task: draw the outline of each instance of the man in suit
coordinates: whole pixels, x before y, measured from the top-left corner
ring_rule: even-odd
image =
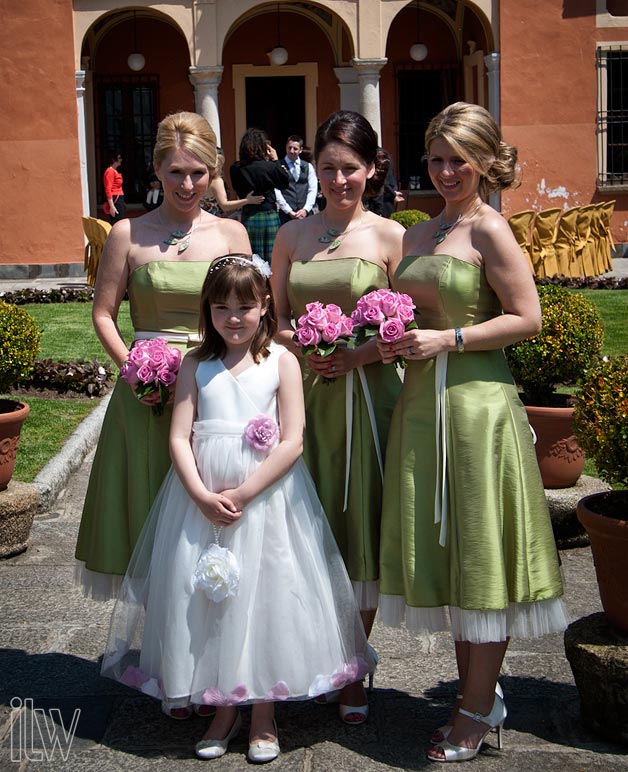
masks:
[[[283,190],[274,190],[279,210],[278,214],[282,224],[294,219],[302,219],[311,214],[316,201],[318,186],[316,174],[312,165],[300,158],[304,143],[302,138],[297,135],[291,135],[288,139],[286,145],[285,165],[289,171],[290,181],[288,188]]]

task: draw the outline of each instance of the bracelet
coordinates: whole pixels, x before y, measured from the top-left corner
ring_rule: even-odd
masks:
[[[455,333],[455,340],[458,353],[464,353],[464,341],[461,329],[460,327],[456,327],[454,331]]]

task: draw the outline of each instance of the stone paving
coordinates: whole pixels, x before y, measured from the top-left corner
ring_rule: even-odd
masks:
[[[0,766],[1,772],[150,770],[182,772],[200,767],[192,748],[205,729],[205,720],[197,717],[179,723],[162,716],[157,702],[99,676],[99,660],[107,634],[111,604],[87,601],[73,585],[73,551],[91,460],[90,454],[53,505],[35,518],[30,547],[21,555],[0,561]],[[402,631],[388,629],[376,624],[372,641],[380,655],[368,724],[358,728],[341,725],[334,706],[319,707],[312,702],[281,704],[276,708],[283,754],[272,765],[279,772],[418,770],[433,768],[424,756],[430,730],[442,723],[456,691],[454,653],[447,634],[421,641]],[[494,738],[472,765],[478,772],[506,767],[516,772],[628,770],[628,749],[594,734],[581,722],[578,693],[564,651],[562,634],[534,641],[513,641],[506,658],[501,679],[509,711],[503,752],[496,751]],[[600,606],[589,547],[561,551],[569,609],[574,620],[599,611]],[[36,729],[32,748],[30,744],[31,711],[22,714],[22,723],[12,722],[11,701],[33,699],[35,707],[47,711],[59,709],[67,730],[77,707],[81,711],[74,739],[65,762],[58,746],[50,760],[51,742],[41,743]],[[245,727],[224,758],[211,762],[215,770],[245,770],[248,709],[244,709]],[[27,729],[28,743],[19,744],[19,726]],[[46,737],[43,717],[52,714],[39,712],[38,723]]]

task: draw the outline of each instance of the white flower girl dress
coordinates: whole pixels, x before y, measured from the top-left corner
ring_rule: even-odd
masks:
[[[355,601],[351,584],[305,463],[300,458],[285,476],[252,501],[235,524],[218,532],[224,560],[211,558],[209,573],[215,582],[213,595],[207,584],[207,549],[217,554],[215,529],[191,500],[173,469],[168,473],[136,547],[115,606],[101,673],[160,699],[173,708],[193,704],[234,705],[264,701],[307,699],[360,679],[374,667]],[[277,421],[278,362],[285,349],[272,343],[270,355],[234,378],[219,360],[200,361],[195,375],[198,387],[197,419],[193,428],[193,448],[199,472],[207,488],[215,492],[239,486],[267,456],[244,437],[247,426],[264,416]]]

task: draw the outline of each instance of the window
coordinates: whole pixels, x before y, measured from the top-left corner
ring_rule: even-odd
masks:
[[[598,47],[597,54],[598,97],[597,124],[598,166],[597,186],[600,189],[616,190],[619,188],[628,190],[628,43],[613,43]]]

